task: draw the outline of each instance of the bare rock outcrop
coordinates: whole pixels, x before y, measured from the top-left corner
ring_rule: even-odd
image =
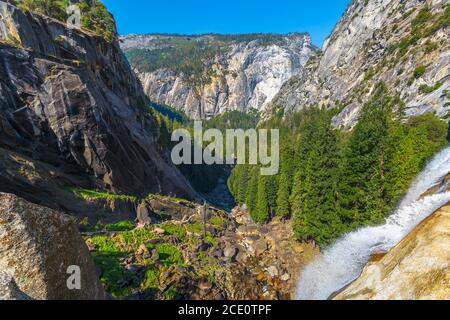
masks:
[[[201,119],[208,118],[224,112],[233,110],[246,111],[251,109],[264,110],[279,91],[283,84],[293,76],[301,73],[310,56],[316,49],[312,44],[310,35],[302,33],[293,33],[284,35],[242,35],[230,36],[212,35],[190,36],[160,35],[129,35],[121,38],[121,47],[133,57],[137,56],[136,63],[130,59],[143,85],[145,93],[154,102],[171,106],[184,111],[190,118]],[[149,70],[145,66],[146,54],[158,55],[163,50],[169,50],[189,43],[196,48],[196,52],[203,52],[212,47],[211,53],[203,57],[197,57],[205,69],[193,79],[181,70],[177,70],[173,65]],[[160,60],[164,60],[165,56],[161,54]]]
[[[9,299],[23,299],[27,297],[34,299],[106,299],[105,292],[99,280],[99,276],[87,247],[78,231],[76,222],[71,217],[50,209],[30,203],[14,195],[0,193],[0,298]],[[68,289],[67,282],[71,274],[67,273],[69,266],[78,266],[80,270],[80,289]]]
[[[370,97],[379,82],[385,82],[391,90],[401,98],[405,105],[403,110],[406,116],[419,115],[425,113],[434,113],[443,118],[447,118],[450,110],[449,96],[450,80],[450,48],[448,18],[450,8],[446,0],[353,0],[327,40],[324,44],[321,53],[311,58],[304,71],[293,77],[282,87],[279,93],[274,99],[270,110],[274,111],[281,108],[287,111],[298,110],[310,105],[321,105],[338,108],[342,111],[334,118],[333,126],[351,129],[356,123],[363,105]]]
[[[20,291],[12,276],[7,273],[0,271],[0,300],[28,300],[30,299],[27,295]]]
[[[353,299],[360,300],[390,300],[394,299],[411,300],[450,300],[450,202],[425,220],[394,248],[387,254],[377,261],[369,262],[358,279],[340,292],[334,299],[341,300]]]
[[[64,187],[78,187],[107,189],[117,193],[146,195],[151,192],[194,198],[195,193],[179,171],[171,163],[167,150],[157,143],[159,131],[157,123],[148,111],[147,99],[117,42],[110,42],[86,30],[68,29],[65,24],[50,18],[24,11],[0,0],[0,156],[6,160],[0,163],[0,191],[17,194],[29,200],[50,205],[70,211],[76,211],[64,197],[61,191]]]

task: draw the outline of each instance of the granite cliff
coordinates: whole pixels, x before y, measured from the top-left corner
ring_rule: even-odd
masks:
[[[271,105],[270,111],[281,109],[287,111],[298,110],[309,105],[324,105],[330,107],[338,107],[341,111],[334,119],[334,126],[346,129],[352,128],[358,120],[359,112],[379,82],[385,82],[388,86],[404,103],[404,115],[409,116],[432,112],[443,118],[448,118],[450,109],[449,89],[450,85],[450,61],[449,20],[450,8],[447,1],[435,0],[414,0],[410,1],[396,0],[353,0],[325,43],[320,53],[311,58],[304,71],[293,77],[283,86]]]
[[[299,74],[315,49],[308,34],[294,33],[285,35],[262,34],[185,36],[169,35],[131,35],[120,38],[121,44],[143,85],[145,93],[154,102],[171,106],[184,111],[189,117],[199,119],[209,118],[221,113],[232,110],[246,111],[250,109],[263,110],[268,106],[283,84],[293,76]]]
[[[86,29],[68,29],[66,25],[52,18],[21,10],[12,5],[1,1],[0,6],[0,135],[0,190],[16,194],[33,201],[67,209],[63,189],[67,187],[77,187],[105,189],[118,193],[145,195],[150,192],[194,198],[196,194],[185,179],[171,163],[166,149],[158,144],[159,127],[147,108],[147,101],[141,86],[127,62],[116,41],[110,42]]]

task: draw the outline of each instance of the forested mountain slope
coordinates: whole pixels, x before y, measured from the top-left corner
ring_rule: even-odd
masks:
[[[306,67],[306,71],[294,77],[284,85],[277,97],[273,100],[272,110],[282,109],[287,111],[300,109],[312,104],[321,104],[331,107],[338,107],[342,111],[332,119],[334,126],[348,128],[355,126],[363,105],[370,97],[379,81],[385,82],[393,94],[398,95],[404,103],[402,107],[406,116],[418,115],[429,112],[434,113],[443,118],[448,118],[450,109],[450,43],[449,39],[450,7],[447,1],[435,0],[353,0],[325,43],[321,53],[312,58]]]

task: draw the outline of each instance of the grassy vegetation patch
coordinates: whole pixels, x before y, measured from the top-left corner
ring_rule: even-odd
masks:
[[[160,243],[162,244],[150,245],[148,246],[149,250],[154,249],[156,249],[159,255],[159,259],[162,264],[167,267],[174,265],[183,265],[184,261],[180,252],[176,246],[170,243]]]
[[[436,85],[431,86],[425,85],[421,85],[419,88],[420,93],[425,94],[429,94],[439,89],[442,85],[441,81],[434,84]]]
[[[73,188],[69,189],[79,197],[85,200],[101,199],[116,200],[114,199],[127,200],[134,201],[137,199],[135,196],[125,195],[119,195],[105,192],[86,189],[82,189]]]
[[[184,241],[186,236],[186,231],[183,226],[172,224],[167,223],[167,224],[162,225],[162,229],[164,229],[168,234],[173,236],[180,240],[180,241]]]
[[[425,74],[427,67],[428,66],[422,65],[417,67],[414,70],[413,74],[415,79],[419,79],[421,77]]]
[[[106,225],[105,228],[108,231],[129,231],[134,229],[135,228],[135,224],[131,221],[127,220],[123,221],[122,221],[115,223]]]

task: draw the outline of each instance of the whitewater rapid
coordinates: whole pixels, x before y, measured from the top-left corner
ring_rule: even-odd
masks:
[[[421,173],[415,180],[395,212],[387,218],[384,225],[359,229],[344,236],[333,245],[323,251],[320,256],[303,270],[297,288],[297,298],[301,300],[323,300],[328,298],[334,293],[341,289],[357,278],[373,253],[388,251],[396,245],[423,220],[450,201],[450,192],[443,192],[419,199],[421,195],[434,186],[445,176],[450,172],[450,147],[440,152],[429,162]]]

